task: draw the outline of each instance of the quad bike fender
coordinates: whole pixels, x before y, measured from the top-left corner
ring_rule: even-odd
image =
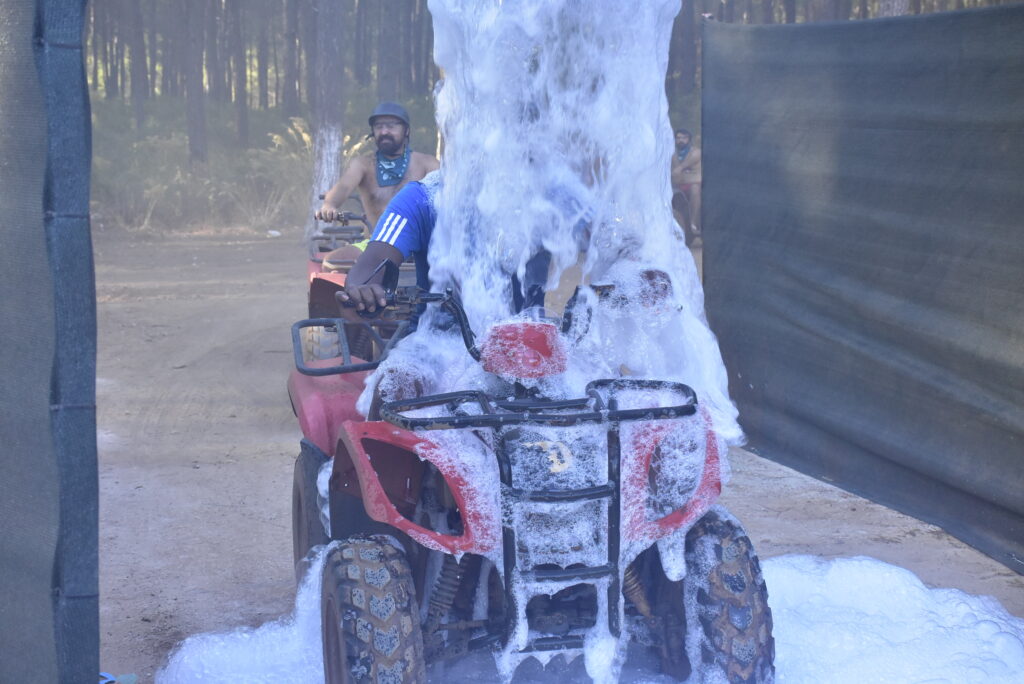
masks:
[[[698,414],[688,420],[702,420],[705,443],[704,461],[699,480],[692,494],[683,506],[661,517],[652,519],[648,506],[652,460],[660,442],[675,428],[672,421],[651,422],[644,425],[633,434],[631,442],[623,445],[624,452],[632,454],[628,467],[624,465],[622,486],[623,534],[627,542],[642,549],[659,540],[679,532],[681,538],[685,537],[686,531],[712,507],[721,493],[721,461],[718,435],[714,432],[709,414],[702,408]],[[671,549],[681,545],[666,543],[659,546]]]
[[[343,289],[345,284],[346,274],[329,272],[317,272],[310,275],[308,309],[310,318],[331,317],[337,317],[339,308],[334,294]]]
[[[292,369],[288,382],[288,391],[293,410],[298,419],[303,435],[329,457],[333,456],[341,424],[348,420],[359,419],[360,415],[356,409],[356,402],[363,388],[367,372],[322,376],[309,376]],[[309,366],[329,366],[337,363],[337,359],[307,362]]]
[[[462,461],[447,454],[438,444],[419,434],[398,428],[390,423],[346,421],[340,428],[338,454],[346,454],[352,470],[348,475],[339,471],[339,458],[335,463],[335,471],[332,475],[332,490],[352,485],[335,480],[350,479],[354,472],[366,512],[373,519],[397,528],[428,549],[454,554],[471,553],[485,555],[497,548],[500,537],[500,522],[494,489],[472,484],[473,479]],[[429,462],[441,473],[461,515],[462,535],[444,534],[420,525],[407,517],[414,511],[422,469],[416,465],[424,461]],[[394,457],[395,447],[405,452],[403,460]]]
[[[307,260],[307,279],[308,283],[311,283],[314,277],[322,272],[322,260],[318,260],[311,258]]]

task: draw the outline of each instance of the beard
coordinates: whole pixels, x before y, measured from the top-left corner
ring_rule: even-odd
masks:
[[[386,155],[391,156],[397,155],[404,142],[404,139],[400,140],[390,135],[385,134],[376,138],[376,144],[379,151]]]

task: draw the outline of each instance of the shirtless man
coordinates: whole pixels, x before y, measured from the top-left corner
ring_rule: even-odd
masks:
[[[385,102],[378,105],[369,118],[371,132],[377,147],[377,151],[356,157],[348,165],[339,180],[326,194],[323,204],[316,214],[317,219],[325,221],[341,220],[341,207],[354,190],[358,190],[369,225],[375,226],[388,203],[408,182],[420,180],[428,173],[439,168],[439,161],[431,155],[413,151],[409,144],[410,121],[406,110],[398,104]]]
[[[683,193],[688,201],[689,211],[690,229],[695,236],[700,235],[701,203],[701,151],[699,147],[692,146],[692,134],[687,129],[678,129],[675,133],[676,150],[672,157],[671,172],[671,181],[674,192]]]

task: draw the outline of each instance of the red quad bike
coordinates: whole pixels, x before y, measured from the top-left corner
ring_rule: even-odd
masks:
[[[293,542],[298,574],[308,567],[318,545],[329,543],[322,569],[322,633],[326,682],[427,682],[427,670],[477,650],[495,651],[503,673],[537,671],[565,669],[580,655],[610,654],[602,667],[614,677],[629,644],[648,651],[663,674],[679,681],[771,682],[774,677],[772,623],[765,584],[752,545],[740,524],[715,502],[720,493],[720,443],[691,387],[675,382],[628,378],[590,381],[582,398],[548,399],[537,387],[557,388],[566,366],[566,347],[588,332],[590,313],[572,301],[560,326],[549,319],[516,318],[492,326],[479,344],[455,295],[400,288],[389,292],[389,305],[439,305],[457,321],[467,352],[480,364],[491,387],[383,403],[379,420],[364,420],[354,409],[366,377],[387,355],[398,336],[377,340],[377,359],[354,357],[343,334],[335,360],[307,360],[302,353],[301,330],[328,320],[301,321],[293,326],[296,367],[289,379],[290,397],[304,433],[293,488]]]

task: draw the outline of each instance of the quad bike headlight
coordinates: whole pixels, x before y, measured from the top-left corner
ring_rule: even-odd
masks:
[[[649,493],[648,502],[648,519],[653,520],[664,516],[684,506],[693,496],[700,481],[705,459],[706,438],[703,430],[682,429],[669,431],[656,445],[652,455],[650,468],[648,474]]]

